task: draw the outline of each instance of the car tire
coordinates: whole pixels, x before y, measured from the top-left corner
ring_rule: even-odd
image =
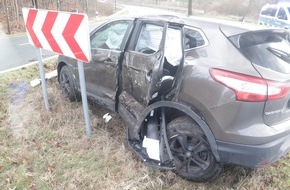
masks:
[[[59,83],[61,88],[62,94],[66,96],[70,101],[80,101],[80,97],[75,88],[73,77],[68,67],[69,66],[64,65],[61,69],[59,79]]]
[[[179,117],[170,122],[167,126],[168,132],[168,139],[171,151],[174,158],[175,166],[176,166],[175,173],[186,179],[198,182],[210,180],[214,178],[220,173],[221,169],[220,165],[216,160],[211,150],[207,140],[203,132],[199,127],[194,121],[187,117]]]

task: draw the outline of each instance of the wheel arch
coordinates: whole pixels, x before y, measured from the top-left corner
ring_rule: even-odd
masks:
[[[182,115],[188,116],[196,122],[204,133],[208,141],[211,148],[213,154],[219,163],[220,159],[217,148],[217,144],[214,136],[208,125],[206,123],[196,112],[196,111],[192,110],[190,107],[180,103],[168,101],[159,101],[145,108],[136,124],[136,127],[130,127],[129,130],[129,136],[130,140],[139,140],[139,133],[142,126],[143,122],[150,112],[155,109],[164,107],[167,108],[172,108],[177,110],[182,113],[184,114]]]

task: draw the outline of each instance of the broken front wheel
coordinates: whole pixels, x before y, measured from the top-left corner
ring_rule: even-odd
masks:
[[[210,147],[208,143],[204,134],[197,124],[188,117],[182,117],[175,119],[168,124],[168,139],[171,151],[174,158],[176,168],[175,171],[180,176],[190,180],[197,181],[204,181],[209,180],[217,176],[221,170],[220,167],[211,151]]]

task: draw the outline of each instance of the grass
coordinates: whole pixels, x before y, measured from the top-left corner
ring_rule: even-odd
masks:
[[[48,95],[51,111],[46,111],[44,107],[41,86],[30,88],[29,81],[40,75],[36,65],[17,71],[0,75],[0,98],[1,102],[0,139],[0,189],[28,189],[32,190],[41,189],[128,189],[153,189],[245,189],[290,189],[290,155],[286,156],[271,166],[255,170],[251,170],[240,167],[226,166],[218,178],[211,182],[203,183],[195,183],[181,179],[172,172],[158,170],[147,167],[134,156],[124,144],[126,126],[116,113],[110,113],[113,118],[109,123],[104,123],[102,117],[108,111],[97,105],[90,105],[90,115],[92,130],[91,138],[86,136],[82,107],[81,103],[67,101],[61,94],[56,79],[48,81],[47,86]],[[46,65],[46,71],[55,69],[55,61]]]

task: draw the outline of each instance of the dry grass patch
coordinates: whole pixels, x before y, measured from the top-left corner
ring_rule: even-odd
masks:
[[[15,83],[27,82],[37,74],[20,77],[18,72],[17,81],[14,77],[0,76],[7,83],[0,86],[1,90],[5,90],[0,97],[2,102],[1,113],[4,112],[1,122],[0,129],[0,189],[73,189],[126,189],[130,190],[149,189],[254,189],[290,189],[290,156],[286,157],[270,167],[256,170],[251,170],[239,167],[226,167],[218,178],[212,182],[204,183],[195,183],[184,180],[177,176],[172,172],[162,171],[147,167],[132,154],[125,144],[125,133],[126,127],[117,114],[109,112],[113,118],[109,123],[104,123],[102,117],[108,111],[95,104],[90,104],[90,114],[92,133],[90,137],[86,137],[82,106],[81,102],[68,102],[61,94],[56,79],[47,82],[48,94],[51,111],[47,112],[44,107],[41,87],[39,86],[34,89],[27,87],[25,94],[10,112],[6,111],[11,103],[14,91],[17,95],[17,91],[9,89],[10,79]],[[22,125],[24,131],[16,135],[11,122],[11,115],[16,116],[15,124]],[[29,69],[25,70],[30,73]]]
[[[144,166],[139,162],[132,158],[132,154],[124,147],[125,126],[118,116],[111,112],[113,118],[111,122],[107,124],[103,123],[101,117],[108,111],[95,106],[91,110],[90,115],[92,123],[93,134],[90,138],[86,137],[81,103],[73,103],[66,101],[59,91],[55,81],[48,85],[48,95],[51,106],[51,111],[47,113],[42,104],[41,88],[29,95],[21,102],[27,106],[19,106],[16,114],[22,115],[26,115],[26,107],[31,107],[36,113],[32,114],[30,122],[25,124],[26,130],[28,130],[28,136],[15,136],[9,125],[9,120],[6,124],[5,131],[7,132],[6,137],[10,138],[5,146],[6,151],[0,156],[7,159],[0,160],[5,172],[1,177],[5,178],[5,182],[0,183],[4,187],[23,189],[31,187],[39,189],[119,189],[150,188],[155,189],[156,183],[160,187],[165,183],[161,180],[153,182],[155,177],[149,175],[155,172]]]

